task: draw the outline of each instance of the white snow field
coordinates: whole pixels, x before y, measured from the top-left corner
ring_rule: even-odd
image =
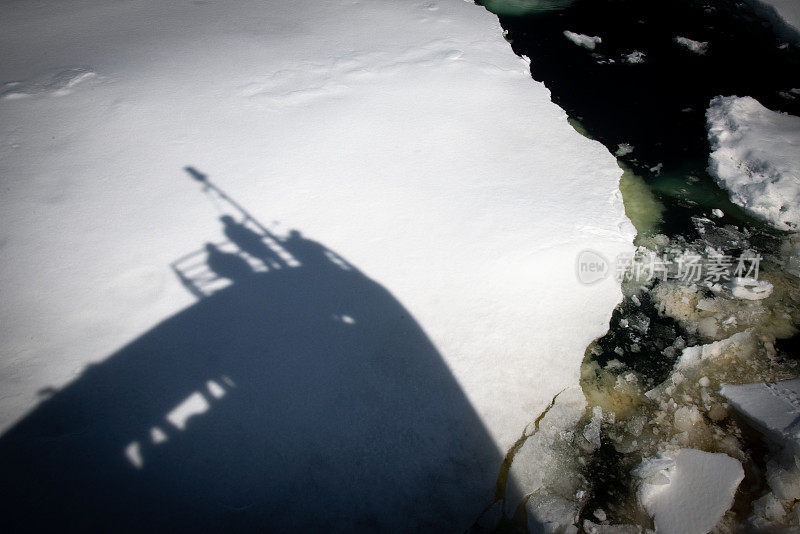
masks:
[[[800,118],[767,109],[752,97],[715,97],[711,102],[707,112],[707,127],[712,150],[709,169],[721,186],[729,191],[732,201],[779,229],[796,231],[800,229]]]
[[[609,260],[632,249],[633,228],[623,213],[616,160],[600,143],[581,137],[507,44],[495,15],[462,0],[275,1],[40,1],[0,5],[0,177],[0,295],[0,429],[0,465],[12,494],[2,514],[15,524],[86,528],[236,528],[464,530],[490,502],[503,454],[561,390],[576,384],[587,343],[605,332],[621,291],[611,275],[589,286],[579,283],[575,259],[586,248]],[[219,191],[250,212],[248,220]],[[219,216],[233,216],[225,234]]]

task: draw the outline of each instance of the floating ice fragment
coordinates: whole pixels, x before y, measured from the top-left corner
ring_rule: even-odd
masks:
[[[760,300],[768,297],[772,294],[773,286],[770,282],[761,280],[761,281],[751,278],[742,278],[738,277],[731,280],[730,286],[733,296],[736,298],[748,300]]]
[[[669,467],[667,460],[660,456],[657,462],[650,465],[643,461],[642,473],[651,473],[660,466],[668,467],[657,473],[669,472],[667,484],[653,484],[645,480],[640,487],[639,496],[641,503],[653,518],[656,530],[660,534],[704,534],[712,530],[732,504],[736,490],[745,474],[739,461],[721,453],[709,453],[693,449],[681,449],[670,455],[674,460],[674,467]]]
[[[675,468],[675,461],[670,457],[660,453],[659,456],[655,457],[646,458],[630,473],[634,476],[645,480],[652,484],[655,477],[660,477],[659,480],[665,480],[667,484],[669,481],[669,473]]]
[[[599,45],[602,41],[601,37],[597,36],[590,36],[573,32],[567,30],[563,32],[564,36],[572,42],[577,45],[586,48],[593,51],[598,43]]]
[[[741,354],[745,355],[753,350],[753,329],[747,329],[747,330],[737,333],[725,339],[704,345],[697,345],[683,349],[682,353],[679,359],[676,363],[676,368],[689,370],[698,366],[701,362],[711,359],[717,359],[728,355]]]
[[[616,152],[615,150],[615,155],[618,157],[624,156],[633,152],[634,148],[633,146],[627,143],[619,143]]]
[[[682,406],[676,410],[673,417],[674,421],[674,427],[680,432],[690,432],[696,425],[702,421],[702,417],[696,406]]]
[[[708,50],[708,42],[703,42],[694,40],[684,37],[679,36],[675,37],[674,41],[689,50],[697,54],[704,55]]]
[[[765,219],[778,229],[787,230],[797,230],[800,226],[800,153],[797,149],[797,140],[800,135],[800,118],[770,110],[751,97],[715,97],[706,112],[708,135],[712,148],[709,169],[721,186],[728,190],[732,201],[755,215]]]
[[[731,405],[754,422],[765,434],[777,442],[800,450],[800,378],[771,384],[761,383],[755,383],[740,385],[723,385],[720,390],[720,394],[726,398]]]
[[[645,57],[644,52],[634,50],[636,51],[632,52],[623,56],[623,60],[627,63],[632,64],[639,64],[644,63]]]
[[[585,427],[583,431],[583,436],[594,450],[601,446],[601,436],[600,438],[602,419],[602,408],[596,405],[593,409],[593,416],[590,422]]]

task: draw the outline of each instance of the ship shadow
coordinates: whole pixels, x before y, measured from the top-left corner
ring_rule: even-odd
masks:
[[[230,283],[207,294],[197,289],[198,302],[159,324],[100,363],[90,367],[0,437],[0,470],[5,490],[0,516],[11,531],[220,531],[465,531],[491,500],[502,456],[433,343],[406,308],[384,287],[320,244],[296,234],[279,244],[296,260],[258,272],[230,267],[243,255],[219,250],[228,256]]]

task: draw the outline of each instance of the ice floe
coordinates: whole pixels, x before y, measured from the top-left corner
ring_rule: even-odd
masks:
[[[712,147],[709,169],[721,186],[728,190],[733,202],[782,230],[800,230],[800,118],[769,110],[752,97],[714,97],[707,111],[708,136]]]
[[[679,36],[674,39],[676,43],[695,53],[702,55],[708,51],[708,42],[703,42],[690,39],[682,36]]]
[[[721,453],[710,453],[698,450],[683,448],[655,460],[645,459],[635,474],[643,478],[639,494],[640,501],[653,518],[656,530],[659,534],[704,534],[712,530],[731,506],[738,486],[745,476],[740,461]]]
[[[572,42],[577,45],[590,50],[594,50],[596,46],[602,42],[601,36],[591,36],[573,32],[568,30],[564,30],[563,35]]]

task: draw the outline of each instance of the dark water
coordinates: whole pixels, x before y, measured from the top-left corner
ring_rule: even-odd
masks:
[[[757,228],[764,227],[729,202],[727,194],[716,186],[706,171],[709,150],[705,126],[705,111],[711,99],[718,95],[752,96],[769,108],[800,116],[800,95],[790,99],[780,94],[800,86],[800,52],[795,46],[786,46],[749,8],[736,2],[701,2],[686,0],[667,2],[644,2],[636,0],[579,0],[566,7],[518,16],[499,15],[500,21],[515,52],[532,58],[531,71],[533,78],[544,83],[552,92],[552,100],[580,122],[590,135],[614,151],[623,142],[634,146],[633,152],[619,158],[645,179],[666,208],[661,232],[694,237],[691,216],[707,215],[714,206],[726,212],[726,222]],[[577,46],[563,36],[565,30],[603,38],[594,51]],[[674,41],[677,36],[708,42],[708,53],[699,56]],[[634,51],[644,52],[644,63],[630,64],[622,59]]]

